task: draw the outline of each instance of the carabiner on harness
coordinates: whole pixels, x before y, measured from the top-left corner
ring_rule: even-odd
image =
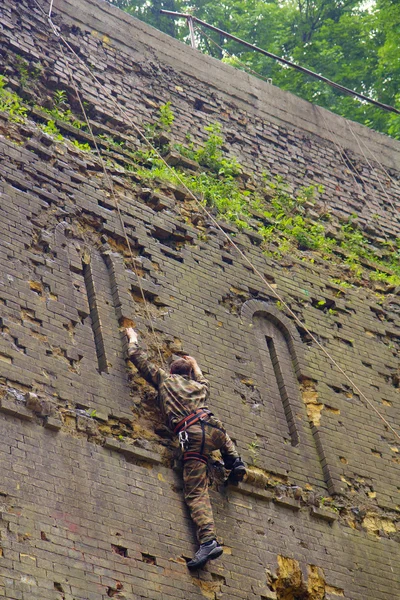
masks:
[[[182,452],[185,452],[187,449],[189,445],[189,439],[188,435],[186,428],[179,432],[178,437]]]

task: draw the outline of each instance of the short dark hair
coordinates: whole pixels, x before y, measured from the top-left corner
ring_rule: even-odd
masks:
[[[182,358],[173,361],[170,366],[170,372],[171,374],[175,374],[187,376],[190,376],[192,371],[192,366],[189,362]]]

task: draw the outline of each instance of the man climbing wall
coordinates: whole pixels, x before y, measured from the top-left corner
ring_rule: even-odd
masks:
[[[128,340],[128,354],[130,359],[146,379],[158,389],[158,401],[161,412],[171,430],[178,436],[183,453],[184,466],[183,475],[185,500],[197,531],[197,535],[200,546],[193,559],[188,562],[188,567],[193,569],[202,567],[209,560],[219,557],[223,551],[217,540],[213,515],[208,490],[207,462],[212,451],[220,450],[226,469],[231,471],[230,479],[241,481],[246,473],[245,466],[238,454],[232,441],[226,432],[221,422],[212,414],[207,405],[209,394],[209,383],[204,377],[195,359],[189,356],[185,356],[172,362],[169,373],[148,361],[146,353],[140,349],[136,332],[131,328],[127,328],[126,333]]]

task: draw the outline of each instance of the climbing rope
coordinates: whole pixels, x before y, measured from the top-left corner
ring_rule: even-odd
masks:
[[[130,257],[132,266],[137,279],[141,296],[143,300],[146,314],[150,325],[151,331],[162,366],[165,367],[165,363],[158,340],[146,297],[144,291],[140,276],[133,253],[132,248],[115,191],[112,179],[107,170],[99,147],[95,137],[82,100],[64,52],[62,44],[60,46],[68,75],[77,97],[87,126],[101,163],[102,169],[116,208]],[[58,29],[53,22],[51,16],[52,14],[53,0],[51,0],[49,12],[47,20],[56,36],[65,42]],[[34,0],[37,6],[43,11],[39,4]],[[67,44],[70,50],[73,49]]]
[[[138,271],[130,242],[122,215],[118,200],[116,196],[112,179],[109,175],[107,170],[99,147],[96,140],[79,92],[76,85],[70,68],[66,60],[65,62],[67,71],[76,94],[87,126],[91,136],[102,166],[106,182],[108,183],[118,214],[123,233],[128,249],[134,271],[138,282],[141,295],[144,302],[145,311],[150,324],[152,334],[155,341],[158,354],[162,365],[165,367],[165,363],[162,355],[161,350],[155,330],[152,318],[141,281],[141,278]],[[64,59],[66,55],[63,53]]]
[[[362,187],[355,177],[345,155],[345,151],[338,141],[337,137],[333,130],[330,128],[324,113],[324,109],[320,107],[316,107],[324,122],[326,128],[331,136],[331,140],[335,146],[343,162],[348,169],[357,187],[363,192],[363,188]],[[359,137],[354,132],[350,126],[350,124],[346,119],[346,122],[361,151],[361,152],[370,168],[372,172],[375,172],[373,167],[362,150],[361,146],[359,142]],[[386,198],[393,208],[395,214],[396,210],[392,200],[384,188],[379,178],[377,178]],[[364,183],[366,190],[370,186],[361,173],[358,174]],[[387,241],[388,237],[384,230],[380,230]]]
[[[400,440],[400,436],[397,432],[349,376],[345,372],[330,353],[326,350],[318,340],[301,321],[290,307],[276,291],[258,269],[252,263],[246,255],[224,230],[214,217],[186,185],[176,172],[174,171],[175,176],[200,209],[236,250],[243,259],[287,311],[298,325],[306,332],[321,351],[350,384],[357,393],[371,408],[393,434]],[[116,102],[111,94],[92,72],[81,57],[75,51],[64,37],[60,34],[50,17],[49,22],[53,31],[57,32],[57,36],[82,65],[89,75],[103,91],[115,107],[137,133],[140,138],[148,145],[168,169],[172,169],[151,142],[134,122],[126,111]],[[37,0],[33,0],[43,14],[45,14]]]
[[[376,155],[369,147],[366,143],[362,138],[359,138],[359,140],[366,149],[371,157],[379,166],[385,174],[393,187],[397,189],[398,192],[399,190],[399,186],[397,181],[393,179],[389,173],[385,168]],[[400,212],[396,209],[395,208],[396,212]]]
[[[337,137],[333,130],[329,125],[325,116],[323,108],[316,106],[318,112],[324,121],[325,127],[331,138],[331,141],[334,145],[343,163],[350,174],[356,186],[362,194],[364,192],[363,188],[353,173],[351,165],[346,157],[345,151],[339,142]],[[370,186],[361,173],[359,173],[359,177],[363,182],[366,190]],[[381,229],[381,233],[387,241],[388,237],[385,230]]]

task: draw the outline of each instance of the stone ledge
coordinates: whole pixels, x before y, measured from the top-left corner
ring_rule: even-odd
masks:
[[[134,458],[134,459],[153,464],[161,464],[162,461],[160,455],[157,453],[142,449],[135,446],[126,444],[112,438],[107,438],[104,445],[105,448],[118,452],[125,455],[127,457]]]
[[[311,516],[315,518],[323,520],[328,522],[331,523],[337,520],[338,519],[338,515],[332,511],[326,509],[314,507],[311,507],[310,512]]]
[[[165,160],[169,166],[179,166],[187,169],[193,171],[198,171],[200,167],[196,161],[182,155],[174,151],[170,151],[168,155],[165,158]]]
[[[262,591],[261,596],[261,600],[277,600],[277,593],[269,590],[264,590],[266,591]]]
[[[259,498],[266,501],[270,501],[273,500],[273,494],[268,491],[246,483],[240,483],[236,486],[233,486],[233,489],[235,489],[241,493],[247,495]]]
[[[53,417],[48,417],[48,418],[44,426],[47,429],[54,431],[58,431],[60,430],[62,426],[62,422],[60,419]]]
[[[279,505],[290,509],[296,511],[300,510],[300,504],[298,501],[288,497],[274,497],[274,502]]]
[[[0,411],[7,414],[17,417],[23,420],[29,421],[33,421],[33,414],[23,405],[10,398],[11,396],[7,395],[0,400]]]

